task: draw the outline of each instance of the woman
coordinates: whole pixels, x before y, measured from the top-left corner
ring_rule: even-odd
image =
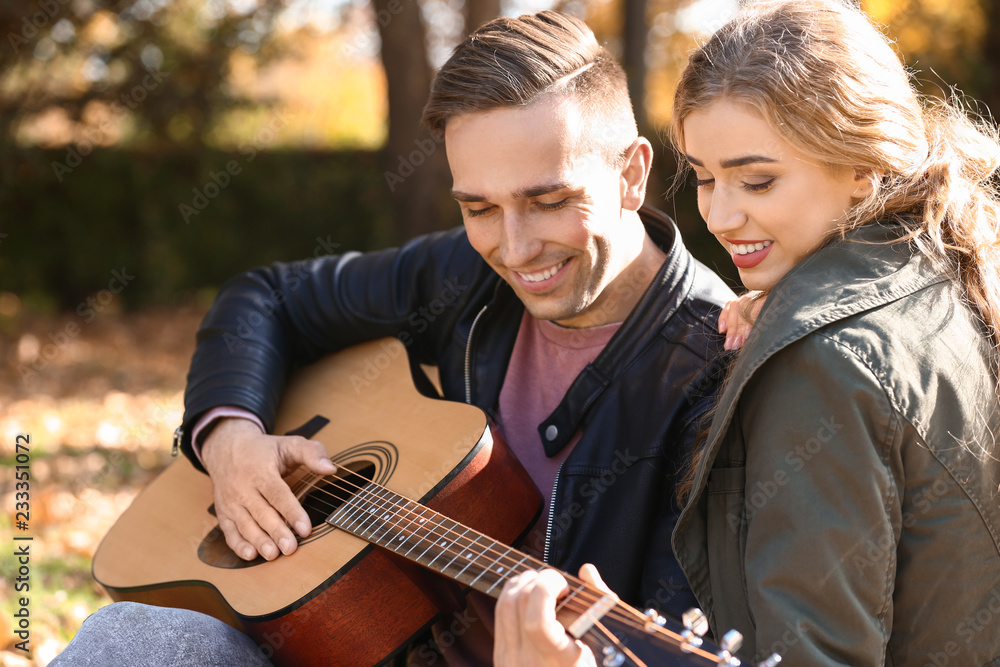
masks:
[[[980,129],[956,108],[920,100],[890,43],[858,9],[830,0],[793,0],[750,4],[691,56],[676,92],[672,132],[678,149],[695,174],[701,215],[731,255],[745,285],[767,297],[733,367],[717,408],[705,447],[696,458],[673,541],[678,558],[716,634],[734,626],[744,634],[743,656],[758,660],[776,651],[791,665],[1000,665],[1000,415],[996,349],[1000,322],[1000,255],[997,194],[992,181],[1000,156],[994,133]]]

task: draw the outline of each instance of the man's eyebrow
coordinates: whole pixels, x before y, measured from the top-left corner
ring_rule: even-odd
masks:
[[[779,160],[770,157],[754,155],[740,157],[723,160],[720,165],[723,169],[727,169],[757,163],[775,163]],[[695,166],[704,167],[703,163],[690,155],[684,155],[688,162]]]
[[[515,199],[536,197],[541,196],[560,190],[571,187],[568,183],[560,181],[555,183],[546,184],[520,189],[513,194]]]
[[[522,188],[513,193],[513,198],[518,199],[536,197],[564,189],[569,188],[570,184],[560,181],[557,182]],[[450,194],[453,199],[460,202],[472,203],[485,202],[487,198],[482,195],[474,194],[456,190],[452,190]]]
[[[462,202],[474,203],[477,202],[484,202],[486,198],[481,195],[471,194],[456,190],[451,190],[451,197],[457,201]]]

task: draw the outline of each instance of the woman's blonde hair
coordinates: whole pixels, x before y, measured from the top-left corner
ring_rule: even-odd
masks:
[[[960,279],[969,302],[978,311],[995,345],[1000,341],[1000,208],[994,177],[1000,161],[1000,144],[993,124],[972,119],[956,102],[926,101],[917,94],[900,59],[887,38],[859,8],[836,0],[767,0],[745,4],[736,16],[691,55],[676,90],[671,132],[675,144],[683,154],[683,123],[687,115],[723,97],[755,108],[779,135],[797,148],[834,167],[849,167],[872,178],[874,192],[854,207],[843,224],[841,233],[876,220],[896,219],[907,225],[908,236],[924,253],[945,263]]]

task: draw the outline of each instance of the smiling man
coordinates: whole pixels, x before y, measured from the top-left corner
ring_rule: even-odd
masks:
[[[595,565],[611,589],[627,602],[677,614],[694,602],[671,550],[670,537],[677,515],[675,481],[714,401],[722,339],[715,327],[720,307],[734,296],[716,276],[690,256],[670,219],[642,207],[652,154],[650,143],[638,135],[623,72],[582,21],[548,10],[536,15],[493,20],[465,39],[439,73],[423,118],[432,131],[443,134],[453,180],[452,194],[463,212],[464,227],[415,239],[399,249],[331,257],[259,269],[234,279],[224,288],[202,325],[187,387],[181,449],[212,477],[219,521],[231,548],[246,559],[287,557],[297,549],[293,527],[302,537],[309,533],[308,517],[280,476],[298,464],[326,474],[331,466],[319,442],[269,435],[281,387],[290,368],[365,340],[405,335],[412,360],[438,366],[444,398],[473,404],[488,412],[544,496],[543,514],[522,546],[556,568],[576,573],[587,562]],[[511,600],[542,599],[550,612],[562,578],[549,571],[543,578],[520,578],[501,604],[503,635],[496,654],[497,663],[520,664],[537,649],[571,662],[587,658],[580,644],[559,633],[536,647]],[[492,605],[471,595],[460,638],[438,642],[450,664],[489,664],[493,659]],[[450,285],[458,293],[443,312],[414,330],[411,318]],[[247,313],[266,301],[275,309],[234,348],[228,346]],[[416,657],[433,664],[442,657],[425,645]]]

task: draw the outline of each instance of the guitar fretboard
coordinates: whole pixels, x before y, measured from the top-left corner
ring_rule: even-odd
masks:
[[[378,545],[493,597],[498,597],[506,580],[522,572],[545,567],[541,561],[498,542],[474,530],[374,483],[366,483],[327,518],[326,522],[374,544]]]

